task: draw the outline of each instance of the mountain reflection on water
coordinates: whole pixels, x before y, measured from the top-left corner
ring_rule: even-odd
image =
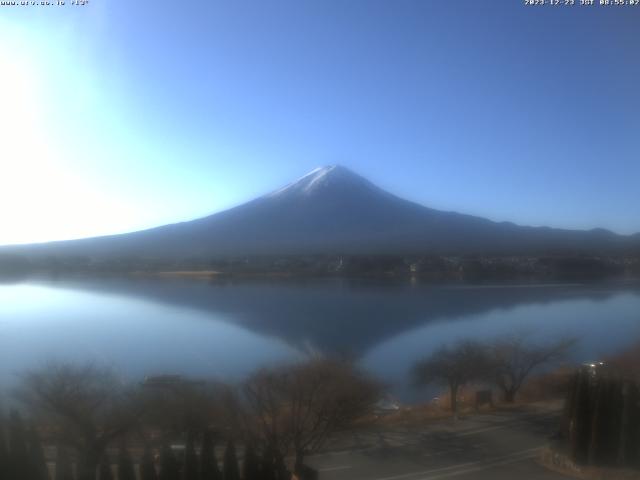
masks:
[[[442,345],[460,338],[486,338],[515,331],[525,331],[539,341],[560,336],[576,336],[580,340],[572,354],[575,361],[593,360],[624,348],[640,338],[640,290],[637,284],[495,285],[439,285],[359,279],[313,279],[217,281],[128,277],[44,280],[0,286],[0,341],[2,345],[0,377],[4,382],[14,379],[14,373],[51,359],[88,359],[114,365],[125,374],[134,376],[167,372],[236,380],[262,365],[299,358],[309,351],[349,355],[393,386],[396,393],[404,397],[413,397],[407,374],[415,361]]]

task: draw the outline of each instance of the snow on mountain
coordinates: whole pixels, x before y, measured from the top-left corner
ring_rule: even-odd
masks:
[[[331,165],[320,167],[313,170],[296,181],[265,196],[271,198],[292,195],[305,196],[309,196],[324,190],[334,189],[338,188],[342,190],[351,189],[359,189],[363,188],[368,190],[382,192],[380,189],[364,178],[356,174],[350,170],[340,165]]]

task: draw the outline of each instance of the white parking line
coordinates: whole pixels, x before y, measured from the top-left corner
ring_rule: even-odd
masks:
[[[330,457],[339,456],[343,456],[353,454],[364,453],[375,450],[375,447],[369,447],[365,448],[355,449],[349,450],[345,450],[335,451],[324,453],[314,454],[307,457],[311,459],[316,458]]]
[[[350,466],[334,466],[336,467],[332,467],[322,468],[318,469],[318,471],[323,472],[327,472],[343,470],[349,469],[354,467]]]
[[[489,469],[498,466],[514,463],[520,462],[526,460],[537,457],[538,453],[532,453],[515,458],[508,459],[485,464],[474,468],[465,469],[434,476],[425,477],[419,480],[435,480],[473,473]]]
[[[518,427],[522,425],[525,425],[529,422],[526,420],[517,420],[513,421],[509,421],[501,422],[501,424],[487,427],[483,427],[466,431],[462,431],[458,433],[454,432],[453,431],[454,435],[461,437],[467,436],[494,430],[513,427]],[[540,419],[545,419],[550,416],[541,416]]]
[[[497,426],[493,426],[459,433],[456,434],[456,436],[462,437],[466,436],[475,435],[477,434],[495,430],[507,428],[513,425],[499,425]]]
[[[456,454],[464,450],[466,450],[465,449],[461,447],[457,447],[452,449],[439,451],[430,453],[424,453],[422,456],[426,458],[448,455],[452,454]]]

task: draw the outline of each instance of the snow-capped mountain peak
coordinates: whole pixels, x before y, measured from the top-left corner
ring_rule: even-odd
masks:
[[[266,196],[277,197],[296,195],[297,196],[310,196],[329,189],[337,189],[341,190],[366,188],[368,190],[380,190],[369,181],[345,167],[338,165],[330,165],[316,168],[297,180],[274,192]]]

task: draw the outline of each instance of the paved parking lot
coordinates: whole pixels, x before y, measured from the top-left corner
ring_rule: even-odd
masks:
[[[559,416],[557,412],[520,410],[477,415],[457,421],[444,421],[422,428],[381,428],[355,434],[337,451],[309,457],[308,463],[319,470],[321,480],[430,480],[452,478],[485,480],[550,480],[567,478],[556,473],[548,471],[536,462],[541,449],[547,445],[549,437],[555,430],[558,424]]]

